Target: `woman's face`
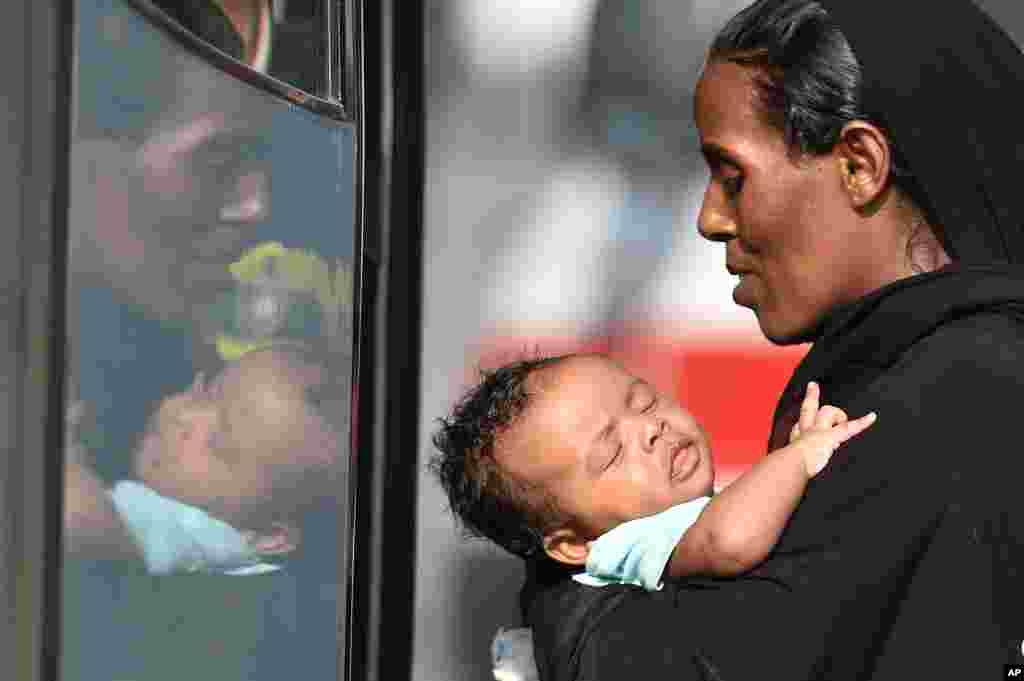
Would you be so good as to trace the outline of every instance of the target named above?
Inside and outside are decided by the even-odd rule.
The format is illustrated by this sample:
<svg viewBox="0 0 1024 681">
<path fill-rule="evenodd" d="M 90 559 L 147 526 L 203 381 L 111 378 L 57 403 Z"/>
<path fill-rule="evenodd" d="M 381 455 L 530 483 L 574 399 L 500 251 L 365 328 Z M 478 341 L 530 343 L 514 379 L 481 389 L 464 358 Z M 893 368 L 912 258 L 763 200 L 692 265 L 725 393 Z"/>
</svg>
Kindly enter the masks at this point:
<svg viewBox="0 0 1024 681">
<path fill-rule="evenodd" d="M 710 61 L 696 90 L 695 117 L 710 175 L 699 217 L 698 231 L 707 239 L 725 243 L 728 270 L 740 278 L 732 296 L 735 302 L 754 311 L 764 335 L 774 343 L 785 344 L 809 341 L 821 319 L 836 305 L 855 300 L 878 286 L 872 275 L 878 266 L 866 239 L 857 236 L 858 218 L 849 198 L 841 172 L 844 166 L 838 152 L 799 159 L 789 154 L 782 132 L 770 125 L 756 107 L 752 69 L 723 61 Z"/>
</svg>

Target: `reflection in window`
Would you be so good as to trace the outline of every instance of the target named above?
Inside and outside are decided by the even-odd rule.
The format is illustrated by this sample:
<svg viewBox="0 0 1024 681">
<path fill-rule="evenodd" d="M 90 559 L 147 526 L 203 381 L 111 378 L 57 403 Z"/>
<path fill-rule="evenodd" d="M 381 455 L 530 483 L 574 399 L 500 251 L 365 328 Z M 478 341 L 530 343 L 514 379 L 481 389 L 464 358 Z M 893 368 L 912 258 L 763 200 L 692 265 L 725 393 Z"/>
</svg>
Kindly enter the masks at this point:
<svg viewBox="0 0 1024 681">
<path fill-rule="evenodd" d="M 328 59 L 327 23 L 324 0 L 153 0 L 154 4 L 193 34 L 241 62 L 312 94 L 320 96 L 327 96 L 325 78 Z"/>
<path fill-rule="evenodd" d="M 351 125 L 325 119 L 235 80 L 171 39 L 125 0 L 91 0 L 76 2 L 75 109 L 70 170 L 67 413 L 61 679 L 87 681 L 278 680 L 292 676 L 299 659 L 304 679 L 338 679 L 345 627 L 350 419 L 353 389 L 354 135 Z M 218 30 L 230 42 L 224 13 Z"/>
</svg>

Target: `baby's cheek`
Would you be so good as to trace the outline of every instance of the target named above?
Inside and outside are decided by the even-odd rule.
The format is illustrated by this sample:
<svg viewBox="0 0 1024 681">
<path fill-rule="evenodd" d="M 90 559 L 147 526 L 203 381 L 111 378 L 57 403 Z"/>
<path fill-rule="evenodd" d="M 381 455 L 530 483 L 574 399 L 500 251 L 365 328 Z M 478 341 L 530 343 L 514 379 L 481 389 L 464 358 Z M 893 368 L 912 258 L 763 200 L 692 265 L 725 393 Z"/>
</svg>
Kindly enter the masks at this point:
<svg viewBox="0 0 1024 681">
<path fill-rule="evenodd" d="M 134 464 L 135 474 L 147 484 L 152 485 L 151 480 L 158 479 L 162 468 L 166 466 L 166 462 L 161 455 L 161 440 L 159 435 L 151 432 L 144 435 L 137 452 Z"/>
<path fill-rule="evenodd" d="M 600 528 L 603 520 L 602 508 L 594 500 L 600 500 L 600 490 L 595 490 L 592 486 L 576 485 L 567 485 L 556 489 L 549 489 L 548 494 L 552 495 L 561 513 L 570 517 L 572 521 L 578 524 L 588 531 L 595 532 Z"/>
<path fill-rule="evenodd" d="M 595 505 L 601 531 L 607 531 L 619 525 L 642 515 L 645 505 L 651 503 L 651 498 L 638 498 L 634 491 L 625 486 L 617 486 L 617 487 L 605 490 L 595 497 Z"/>
</svg>

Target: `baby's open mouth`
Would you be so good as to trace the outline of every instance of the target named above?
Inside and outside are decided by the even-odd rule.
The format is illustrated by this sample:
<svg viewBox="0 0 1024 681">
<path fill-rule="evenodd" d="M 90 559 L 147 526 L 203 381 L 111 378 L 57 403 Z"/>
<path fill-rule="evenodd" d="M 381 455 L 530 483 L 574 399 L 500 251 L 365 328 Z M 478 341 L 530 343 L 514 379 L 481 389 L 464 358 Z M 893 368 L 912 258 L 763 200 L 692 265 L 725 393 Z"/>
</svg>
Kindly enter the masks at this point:
<svg viewBox="0 0 1024 681">
<path fill-rule="evenodd" d="M 669 475 L 670 481 L 677 482 L 684 480 L 692 474 L 699 462 L 700 454 L 693 440 L 683 440 L 673 445 L 671 451 L 670 456 Z"/>
</svg>

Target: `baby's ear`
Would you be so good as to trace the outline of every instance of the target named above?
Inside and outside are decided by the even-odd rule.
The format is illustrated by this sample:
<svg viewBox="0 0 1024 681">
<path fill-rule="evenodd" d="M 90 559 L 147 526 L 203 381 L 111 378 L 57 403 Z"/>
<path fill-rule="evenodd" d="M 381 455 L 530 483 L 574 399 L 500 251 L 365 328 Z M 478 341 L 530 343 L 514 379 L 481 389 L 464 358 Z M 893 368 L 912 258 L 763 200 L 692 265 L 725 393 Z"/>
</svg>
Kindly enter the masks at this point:
<svg viewBox="0 0 1024 681">
<path fill-rule="evenodd" d="M 562 528 L 546 534 L 544 538 L 544 549 L 548 556 L 555 560 L 564 564 L 579 566 L 585 565 L 592 542 L 571 528 Z"/>
</svg>

